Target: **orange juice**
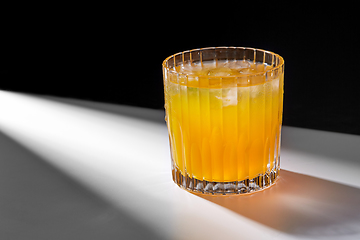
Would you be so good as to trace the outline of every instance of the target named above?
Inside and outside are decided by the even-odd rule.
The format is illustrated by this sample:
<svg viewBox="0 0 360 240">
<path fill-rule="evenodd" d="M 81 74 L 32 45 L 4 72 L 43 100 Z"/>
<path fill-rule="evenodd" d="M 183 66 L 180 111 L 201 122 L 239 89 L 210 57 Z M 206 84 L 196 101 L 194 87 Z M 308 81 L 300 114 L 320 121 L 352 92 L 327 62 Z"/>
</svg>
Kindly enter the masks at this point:
<svg viewBox="0 0 360 240">
<path fill-rule="evenodd" d="M 245 181 L 278 171 L 280 136 L 282 117 L 283 85 L 283 74 L 274 76 L 262 74 L 273 67 L 263 62 L 242 60 L 240 61 L 215 61 L 180 64 L 175 67 L 164 76 L 166 117 L 169 133 L 173 166 L 176 171 L 185 178 L 194 180 L 221 183 Z M 251 82 L 245 80 L 248 75 L 252 76 Z"/>
</svg>

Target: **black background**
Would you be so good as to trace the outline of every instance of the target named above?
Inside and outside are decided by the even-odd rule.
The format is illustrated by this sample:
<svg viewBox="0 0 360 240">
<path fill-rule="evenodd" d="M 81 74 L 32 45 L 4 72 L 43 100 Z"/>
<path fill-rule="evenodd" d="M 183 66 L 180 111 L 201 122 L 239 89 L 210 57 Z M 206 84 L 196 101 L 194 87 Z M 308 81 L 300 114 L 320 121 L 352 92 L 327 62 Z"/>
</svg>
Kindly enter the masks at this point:
<svg viewBox="0 0 360 240">
<path fill-rule="evenodd" d="M 60 10 L 55 7 L 24 15 L 17 13 L 7 19 L 7 27 L 3 35 L 6 41 L 3 47 L 5 52 L 0 88 L 5 90 L 82 99 L 158 109 L 162 109 L 164 104 L 161 63 L 168 56 L 177 52 L 202 47 L 227 46 L 240 46 L 260 48 L 276 52 L 285 58 L 284 125 L 355 134 L 360 134 L 359 93 L 359 57 L 358 14 L 354 12 L 356 6 L 327 6 L 298 4 L 282 5 L 269 4 L 265 6 L 222 3 L 216 5 L 195 7 L 191 5 L 181 6 L 181 3 L 157 5 L 146 3 L 135 3 L 120 7 L 108 6 L 65 6 L 65 10 Z"/>
</svg>

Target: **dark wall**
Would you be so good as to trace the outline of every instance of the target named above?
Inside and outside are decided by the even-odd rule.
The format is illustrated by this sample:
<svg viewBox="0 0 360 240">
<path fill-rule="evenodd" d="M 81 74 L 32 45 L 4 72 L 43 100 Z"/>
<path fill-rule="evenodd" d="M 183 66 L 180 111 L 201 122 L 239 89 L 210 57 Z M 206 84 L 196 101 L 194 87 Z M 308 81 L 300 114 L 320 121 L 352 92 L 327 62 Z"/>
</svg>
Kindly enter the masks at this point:
<svg viewBox="0 0 360 240">
<path fill-rule="evenodd" d="M 285 80 L 284 125 L 295 126 L 355 134 L 360 134 L 360 122 L 358 90 L 359 73 L 358 50 L 359 39 L 357 30 L 358 16 L 352 13 L 352 7 L 326 6 L 289 5 L 267 6 L 260 10 L 258 6 L 246 7 L 241 5 L 222 5 L 201 9 L 177 9 L 164 4 L 159 11 L 150 10 L 152 5 L 122 9 L 114 14 L 74 13 L 66 17 L 61 14 L 54 18 L 50 12 L 45 18 L 33 16 L 30 21 L 15 22 L 16 28 L 9 29 L 7 48 L 10 54 L 6 61 L 0 84 L 1 89 L 23 92 L 68 97 L 161 109 L 164 105 L 161 63 L 168 56 L 177 52 L 201 47 L 218 46 L 242 46 L 260 48 L 276 52 L 285 58 Z"/>
</svg>

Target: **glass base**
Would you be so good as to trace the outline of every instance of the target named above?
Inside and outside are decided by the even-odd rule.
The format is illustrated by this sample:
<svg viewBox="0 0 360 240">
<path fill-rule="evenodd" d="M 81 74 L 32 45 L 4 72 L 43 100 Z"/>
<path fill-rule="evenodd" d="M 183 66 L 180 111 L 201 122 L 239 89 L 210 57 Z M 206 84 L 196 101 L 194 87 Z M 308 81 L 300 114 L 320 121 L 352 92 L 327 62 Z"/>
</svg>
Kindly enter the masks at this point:
<svg viewBox="0 0 360 240">
<path fill-rule="evenodd" d="M 199 180 L 188 176 L 184 176 L 175 166 L 172 171 L 173 181 L 180 187 L 188 191 L 193 192 L 207 194 L 219 195 L 242 194 L 247 194 L 256 192 L 267 188 L 275 184 L 276 180 L 279 175 L 280 169 L 274 169 L 271 171 L 267 172 L 252 179 L 246 179 L 241 181 L 225 182 L 212 182 L 204 180 Z"/>
</svg>

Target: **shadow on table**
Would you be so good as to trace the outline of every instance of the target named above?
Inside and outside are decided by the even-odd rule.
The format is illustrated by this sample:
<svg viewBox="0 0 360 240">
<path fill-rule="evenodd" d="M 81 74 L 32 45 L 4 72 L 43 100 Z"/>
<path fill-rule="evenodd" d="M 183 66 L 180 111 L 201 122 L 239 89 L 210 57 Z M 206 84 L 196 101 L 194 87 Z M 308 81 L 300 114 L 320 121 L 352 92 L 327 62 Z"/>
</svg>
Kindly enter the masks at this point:
<svg viewBox="0 0 360 240">
<path fill-rule="evenodd" d="M 1 132 L 0 133 L 0 220 L 0 239 L 25 239 L 50 240 L 75 239 L 79 240 L 118 239 L 164 239 L 159 234 L 130 215 L 125 211 L 114 206 L 95 194 L 49 164 L 43 159 Z"/>
<path fill-rule="evenodd" d="M 249 195 L 241 196 L 215 196 L 200 194 L 195 195 L 217 204 L 243 216 L 277 230 L 293 235 L 305 237 L 327 236 L 337 237 L 352 235 L 360 233 L 360 189 L 288 171 L 281 170 L 280 178 L 274 186 L 264 191 Z"/>
</svg>

